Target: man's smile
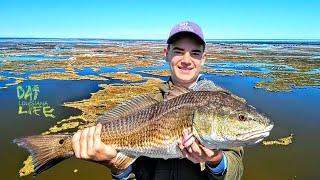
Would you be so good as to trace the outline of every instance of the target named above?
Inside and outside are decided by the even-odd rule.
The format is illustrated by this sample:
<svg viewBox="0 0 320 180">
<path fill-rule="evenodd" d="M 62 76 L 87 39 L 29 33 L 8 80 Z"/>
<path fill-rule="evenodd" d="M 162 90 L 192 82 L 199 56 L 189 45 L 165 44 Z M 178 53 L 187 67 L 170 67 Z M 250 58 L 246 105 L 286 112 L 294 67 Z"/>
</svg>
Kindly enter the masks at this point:
<svg viewBox="0 0 320 180">
<path fill-rule="evenodd" d="M 188 67 L 178 66 L 178 70 L 179 68 L 180 72 L 184 73 L 188 73 L 195 68 L 192 67 Z"/>
</svg>

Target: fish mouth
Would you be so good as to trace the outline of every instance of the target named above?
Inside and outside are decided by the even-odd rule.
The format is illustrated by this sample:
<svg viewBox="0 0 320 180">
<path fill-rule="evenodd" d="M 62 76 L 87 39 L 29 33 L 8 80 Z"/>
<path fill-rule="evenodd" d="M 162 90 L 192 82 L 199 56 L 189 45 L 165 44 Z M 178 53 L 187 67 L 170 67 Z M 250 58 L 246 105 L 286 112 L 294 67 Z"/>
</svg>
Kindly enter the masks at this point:
<svg viewBox="0 0 320 180">
<path fill-rule="evenodd" d="M 260 140 L 260 141 L 264 138 L 269 136 L 270 134 L 270 132 L 274 126 L 272 123 L 271 125 L 267 126 L 267 127 L 262 129 L 249 132 L 244 134 L 238 135 L 237 140 L 243 141 Z"/>
</svg>

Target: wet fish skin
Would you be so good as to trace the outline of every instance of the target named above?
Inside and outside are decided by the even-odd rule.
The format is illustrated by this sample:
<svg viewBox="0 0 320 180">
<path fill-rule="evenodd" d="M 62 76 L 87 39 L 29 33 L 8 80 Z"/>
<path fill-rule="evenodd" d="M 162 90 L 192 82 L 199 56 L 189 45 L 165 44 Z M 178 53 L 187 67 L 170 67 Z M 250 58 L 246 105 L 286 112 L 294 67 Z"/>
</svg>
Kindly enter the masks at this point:
<svg viewBox="0 0 320 180">
<path fill-rule="evenodd" d="M 119 159 L 122 163 L 127 165 L 131 163 L 139 156 L 147 156 L 153 158 L 165 158 L 163 159 L 183 157 L 177 146 L 177 140 L 181 137 L 183 129 L 188 127 L 192 127 L 194 136 L 204 145 L 209 148 L 228 148 L 236 146 L 241 146 L 257 142 L 267 136 L 273 126 L 270 120 L 258 113 L 255 109 L 224 91 L 193 91 L 185 93 L 166 101 L 158 102 L 147 96 L 140 96 L 135 99 L 117 107 L 99 118 L 99 122 L 103 125 L 101 136 L 103 142 L 107 144 L 111 144 L 120 152 Z M 72 134 L 56 134 L 58 135 L 32 136 L 15 139 L 14 142 L 28 150 L 32 154 L 35 173 L 35 175 L 51 167 L 61 161 L 74 155 L 71 144 Z"/>
</svg>

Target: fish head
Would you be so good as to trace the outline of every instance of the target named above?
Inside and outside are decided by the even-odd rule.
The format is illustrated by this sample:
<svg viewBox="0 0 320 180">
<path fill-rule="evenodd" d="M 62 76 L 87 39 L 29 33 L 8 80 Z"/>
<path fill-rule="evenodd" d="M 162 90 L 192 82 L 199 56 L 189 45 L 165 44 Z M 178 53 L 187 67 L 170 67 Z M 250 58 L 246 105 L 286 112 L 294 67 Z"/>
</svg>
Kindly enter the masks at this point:
<svg viewBox="0 0 320 180">
<path fill-rule="evenodd" d="M 222 98 L 209 103 L 205 106 L 199 108 L 194 112 L 193 126 L 196 136 L 201 143 L 208 148 L 212 149 L 221 148 L 227 148 L 250 145 L 255 144 L 261 141 L 269 135 L 274 125 L 268 118 L 260 113 L 252 106 L 248 105 L 243 101 L 230 95 L 227 95 Z"/>
</svg>

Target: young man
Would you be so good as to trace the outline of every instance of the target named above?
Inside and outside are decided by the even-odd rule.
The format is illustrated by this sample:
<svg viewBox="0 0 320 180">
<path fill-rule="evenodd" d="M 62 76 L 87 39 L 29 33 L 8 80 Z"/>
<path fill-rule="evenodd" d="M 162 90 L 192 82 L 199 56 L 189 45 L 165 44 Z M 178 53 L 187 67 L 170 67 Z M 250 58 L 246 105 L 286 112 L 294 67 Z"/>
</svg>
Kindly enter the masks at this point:
<svg viewBox="0 0 320 180">
<path fill-rule="evenodd" d="M 110 168 L 114 179 L 128 179 L 132 177 L 139 179 L 240 179 L 243 171 L 242 158 L 243 152 L 242 148 L 219 150 L 211 150 L 204 147 L 192 136 L 190 137 L 191 129 L 185 129 L 178 145 L 184 155 L 185 159 L 171 159 L 167 160 L 159 159 L 154 159 L 143 157 L 138 158 L 135 163 L 127 167 L 120 167 L 118 162 L 116 162 L 117 151 L 109 145 L 102 143 L 100 138 L 101 128 L 100 123 L 99 125 L 79 131 L 73 136 L 73 148 L 77 158 L 95 161 L 105 165 Z M 170 79 L 164 84 L 160 88 L 161 93 L 154 97 L 156 100 L 161 101 L 171 96 L 170 92 L 177 86 L 182 86 L 189 89 L 193 89 L 204 78 L 199 75 L 201 68 L 205 61 L 206 56 L 205 51 L 205 40 L 201 29 L 197 24 L 190 22 L 182 22 L 173 27 L 167 41 L 168 45 L 164 52 L 167 61 L 170 65 L 171 75 Z M 200 167 L 200 163 L 205 163 L 206 171 L 201 171 Z M 213 90 L 222 88 L 216 86 L 211 82 Z"/>
</svg>

